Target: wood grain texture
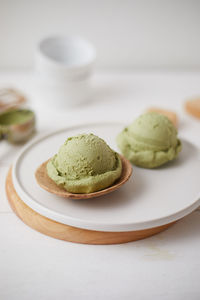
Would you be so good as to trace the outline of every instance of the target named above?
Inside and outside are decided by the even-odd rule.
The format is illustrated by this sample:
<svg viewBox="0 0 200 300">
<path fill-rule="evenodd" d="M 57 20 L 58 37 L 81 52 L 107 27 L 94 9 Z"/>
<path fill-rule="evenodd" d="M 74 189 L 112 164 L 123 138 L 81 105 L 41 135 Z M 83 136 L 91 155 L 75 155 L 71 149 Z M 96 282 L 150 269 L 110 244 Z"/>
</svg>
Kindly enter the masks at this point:
<svg viewBox="0 0 200 300">
<path fill-rule="evenodd" d="M 71 193 L 67 191 L 63 188 L 57 185 L 48 175 L 46 169 L 47 161 L 40 165 L 36 171 L 35 176 L 38 183 L 42 188 L 49 192 L 57 195 L 61 197 L 76 199 L 85 199 L 97 197 L 110 193 L 121 187 L 121 186 L 127 182 L 130 177 L 132 173 L 132 166 L 130 162 L 125 158 L 121 155 L 120 154 L 120 158 L 122 163 L 122 173 L 119 179 L 111 186 L 105 189 L 96 192 L 83 194 L 79 194 Z"/>
<path fill-rule="evenodd" d="M 26 205 L 20 198 L 17 194 L 13 185 L 11 169 L 10 169 L 7 176 L 6 183 L 6 191 L 7 195 L 10 205 L 17 216 L 26 224 L 32 228 L 46 235 L 59 239 L 63 240 L 77 243 L 90 244 L 116 244 L 129 242 L 139 240 L 156 234 L 166 229 L 175 222 L 157 227 L 144 230 L 123 232 L 108 232 L 88 230 L 78 228 L 59 223 L 43 216 L 39 214 Z"/>
</svg>

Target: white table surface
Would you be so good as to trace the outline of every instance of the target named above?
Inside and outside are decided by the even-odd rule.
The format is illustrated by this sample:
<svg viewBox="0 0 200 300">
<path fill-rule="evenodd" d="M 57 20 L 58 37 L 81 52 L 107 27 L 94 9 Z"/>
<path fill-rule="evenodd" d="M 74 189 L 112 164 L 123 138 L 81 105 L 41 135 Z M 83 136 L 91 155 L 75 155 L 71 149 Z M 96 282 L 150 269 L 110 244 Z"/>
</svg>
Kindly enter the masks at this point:
<svg viewBox="0 0 200 300">
<path fill-rule="evenodd" d="M 5 177 L 14 158 L 21 146 L 12 146 L 3 141 L 0 147 L 0 187 L 1 191 L 0 204 L 0 300 L 65 299 L 110 299 L 133 299 L 137 300 L 150 299 L 156 300 L 164 299 L 177 300 L 188 299 L 193 300 L 200 299 L 200 208 L 177 223 L 166 231 L 148 239 L 121 245 L 98 246 L 75 244 L 54 239 L 41 234 L 28 227 L 15 216 L 8 204 L 4 189 Z M 60 111 L 39 109 L 34 103 L 34 87 L 31 73 L 27 71 L 0 72 L 0 87 L 11 86 L 21 89 L 30 98 L 30 106 L 34 108 L 37 115 L 37 121 L 38 135 L 53 129 L 69 125 L 97 120 L 101 121 L 110 119 L 115 120 L 121 120 L 128 123 L 146 108 L 153 105 L 171 109 L 177 112 L 180 120 L 179 129 L 180 135 L 200 147 L 200 121 L 193 118 L 184 113 L 183 104 L 188 97 L 200 95 L 200 73 L 168 72 L 98 72 L 93 79 L 93 95 L 91 101 L 76 108 Z"/>
</svg>

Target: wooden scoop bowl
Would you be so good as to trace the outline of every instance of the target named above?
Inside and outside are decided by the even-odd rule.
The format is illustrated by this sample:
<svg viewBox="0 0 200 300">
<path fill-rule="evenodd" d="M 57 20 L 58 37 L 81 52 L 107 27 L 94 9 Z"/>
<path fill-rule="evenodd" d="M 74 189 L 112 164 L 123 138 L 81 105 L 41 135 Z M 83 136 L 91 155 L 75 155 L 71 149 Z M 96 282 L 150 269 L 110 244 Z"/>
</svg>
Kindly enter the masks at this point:
<svg viewBox="0 0 200 300">
<path fill-rule="evenodd" d="M 83 194 L 71 193 L 56 184 L 48 175 L 46 169 L 47 161 L 40 165 L 36 171 L 35 176 L 38 183 L 42 188 L 49 192 L 57 195 L 62 197 L 76 199 L 85 199 L 102 196 L 116 190 L 124 184 L 130 177 L 132 173 L 132 166 L 130 162 L 122 156 L 120 154 L 120 158 L 122 163 L 122 173 L 119 179 L 111 186 L 102 190 L 96 192 Z"/>
</svg>

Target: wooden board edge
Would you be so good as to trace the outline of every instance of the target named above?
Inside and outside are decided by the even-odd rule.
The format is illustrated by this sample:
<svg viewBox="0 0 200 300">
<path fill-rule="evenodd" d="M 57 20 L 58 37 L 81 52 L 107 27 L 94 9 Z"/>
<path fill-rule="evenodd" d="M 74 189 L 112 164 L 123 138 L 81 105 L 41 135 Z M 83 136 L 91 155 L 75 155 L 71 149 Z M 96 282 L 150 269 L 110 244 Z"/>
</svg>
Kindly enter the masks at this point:
<svg viewBox="0 0 200 300">
<path fill-rule="evenodd" d="M 6 192 L 9 203 L 12 209 L 17 216 L 26 224 L 30 227 L 44 234 L 54 238 L 66 241 L 77 243 L 87 244 L 104 245 L 125 243 L 142 239 L 149 237 L 158 233 L 166 229 L 175 223 L 174 222 L 157 227 L 143 230 L 122 232 L 108 232 L 98 231 L 83 229 L 63 224 L 50 219 L 43 216 L 33 210 L 22 201 L 18 195 L 14 187 L 12 179 L 12 168 L 10 168 L 7 175 L 6 182 Z"/>
</svg>

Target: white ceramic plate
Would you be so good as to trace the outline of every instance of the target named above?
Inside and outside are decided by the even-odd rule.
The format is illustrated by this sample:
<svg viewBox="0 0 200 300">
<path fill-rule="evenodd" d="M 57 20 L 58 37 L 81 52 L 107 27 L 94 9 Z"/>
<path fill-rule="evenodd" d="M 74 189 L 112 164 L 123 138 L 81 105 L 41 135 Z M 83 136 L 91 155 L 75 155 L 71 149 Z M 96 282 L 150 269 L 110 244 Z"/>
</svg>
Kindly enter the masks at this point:
<svg viewBox="0 0 200 300">
<path fill-rule="evenodd" d="M 107 195 L 97 198 L 82 200 L 65 199 L 49 193 L 40 188 L 36 182 L 34 174 L 37 167 L 43 162 L 54 155 L 68 137 L 81 133 L 87 133 L 91 132 L 103 138 L 113 149 L 117 150 L 115 139 L 117 134 L 122 130 L 125 124 L 115 123 L 100 123 L 78 126 L 64 129 L 53 133 L 32 142 L 23 149 L 17 158 L 13 166 L 13 180 L 14 186 L 18 194 L 27 205 L 40 214 L 56 221 L 73 226 L 92 230 L 109 231 L 124 231 L 139 230 L 163 225 L 181 218 L 191 212 L 200 205 L 200 156 L 199 151 L 195 146 L 184 140 L 183 141 L 183 149 L 177 159 L 160 168 L 151 170 L 133 167 L 133 173 L 131 179 L 122 187 L 119 190 Z"/>
</svg>

